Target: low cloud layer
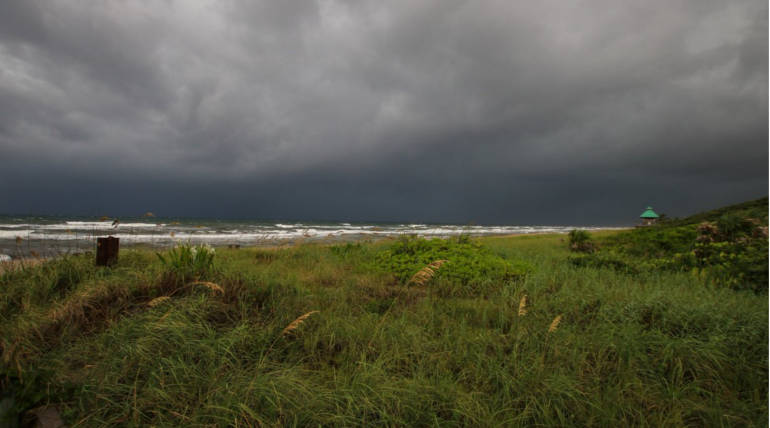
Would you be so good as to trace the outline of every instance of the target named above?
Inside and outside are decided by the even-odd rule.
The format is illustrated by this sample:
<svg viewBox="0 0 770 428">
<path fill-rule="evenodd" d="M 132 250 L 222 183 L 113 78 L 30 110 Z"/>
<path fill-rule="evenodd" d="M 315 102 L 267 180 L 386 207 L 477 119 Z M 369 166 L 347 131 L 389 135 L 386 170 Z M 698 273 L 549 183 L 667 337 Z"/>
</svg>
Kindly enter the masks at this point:
<svg viewBox="0 0 770 428">
<path fill-rule="evenodd" d="M 673 216 L 768 194 L 768 6 L 766 1 L 543 1 L 539 2 L 469 1 L 200 1 L 86 2 L 11 0 L 0 15 L 0 179 L 0 213 L 133 214 L 150 210 L 162 215 L 321 219 L 560 224 L 629 224 L 648 203 Z"/>
</svg>

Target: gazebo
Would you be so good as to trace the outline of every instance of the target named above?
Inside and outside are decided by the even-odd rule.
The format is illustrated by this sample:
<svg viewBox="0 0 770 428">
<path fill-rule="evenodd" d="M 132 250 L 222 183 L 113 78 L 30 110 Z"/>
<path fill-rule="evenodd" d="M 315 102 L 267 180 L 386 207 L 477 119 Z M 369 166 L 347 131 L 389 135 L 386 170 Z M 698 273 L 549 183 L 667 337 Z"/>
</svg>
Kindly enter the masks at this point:
<svg viewBox="0 0 770 428">
<path fill-rule="evenodd" d="M 648 206 L 644 212 L 640 216 L 642 221 L 642 225 L 647 226 L 655 224 L 659 218 L 659 215 L 654 212 L 652 207 Z"/>
</svg>

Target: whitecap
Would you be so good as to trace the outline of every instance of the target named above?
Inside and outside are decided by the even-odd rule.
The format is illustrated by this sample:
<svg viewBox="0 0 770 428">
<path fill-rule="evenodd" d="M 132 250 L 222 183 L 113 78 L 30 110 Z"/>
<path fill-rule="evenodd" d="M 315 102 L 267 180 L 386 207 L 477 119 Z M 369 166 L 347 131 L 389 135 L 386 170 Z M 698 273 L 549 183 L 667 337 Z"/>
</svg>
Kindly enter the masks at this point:
<svg viewBox="0 0 770 428">
<path fill-rule="evenodd" d="M 28 236 L 32 236 L 35 230 L 0 230 L 0 239 L 15 239 L 16 237 L 20 237 L 25 240 Z"/>
</svg>

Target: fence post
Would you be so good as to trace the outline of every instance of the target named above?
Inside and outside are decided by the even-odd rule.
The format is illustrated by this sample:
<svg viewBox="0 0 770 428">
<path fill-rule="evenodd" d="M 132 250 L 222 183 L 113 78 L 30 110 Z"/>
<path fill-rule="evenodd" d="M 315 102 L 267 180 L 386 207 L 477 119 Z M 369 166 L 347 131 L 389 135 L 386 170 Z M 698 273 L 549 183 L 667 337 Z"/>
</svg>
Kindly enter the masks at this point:
<svg viewBox="0 0 770 428">
<path fill-rule="evenodd" d="M 105 238 L 97 238 L 97 243 L 96 266 L 112 266 L 117 262 L 119 250 L 119 238 L 110 236 Z"/>
</svg>

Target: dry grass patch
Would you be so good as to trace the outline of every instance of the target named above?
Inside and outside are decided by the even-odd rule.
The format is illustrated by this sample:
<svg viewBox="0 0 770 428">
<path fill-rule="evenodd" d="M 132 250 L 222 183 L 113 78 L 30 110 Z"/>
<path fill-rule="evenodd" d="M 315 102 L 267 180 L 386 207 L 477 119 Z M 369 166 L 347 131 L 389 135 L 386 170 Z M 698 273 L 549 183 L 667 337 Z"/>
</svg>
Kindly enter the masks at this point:
<svg viewBox="0 0 770 428">
<path fill-rule="evenodd" d="M 423 268 L 414 275 L 407 283 L 408 284 L 416 285 L 421 286 L 427 284 L 436 274 L 443 264 L 447 263 L 447 260 L 436 260 Z"/>
<path fill-rule="evenodd" d="M 293 332 L 299 328 L 302 324 L 307 319 L 312 315 L 319 312 L 318 310 L 314 310 L 306 313 L 300 316 L 293 321 L 282 330 L 281 334 L 286 335 Z"/>
<path fill-rule="evenodd" d="M 527 314 L 527 297 L 525 294 L 520 300 L 518 308 L 518 316 L 523 316 Z"/>
<path fill-rule="evenodd" d="M 15 259 L 13 260 L 0 262 L 0 276 L 6 272 L 12 272 L 20 269 L 24 269 L 36 266 L 42 264 L 48 260 L 44 258 L 27 258 L 25 259 Z"/>
</svg>

